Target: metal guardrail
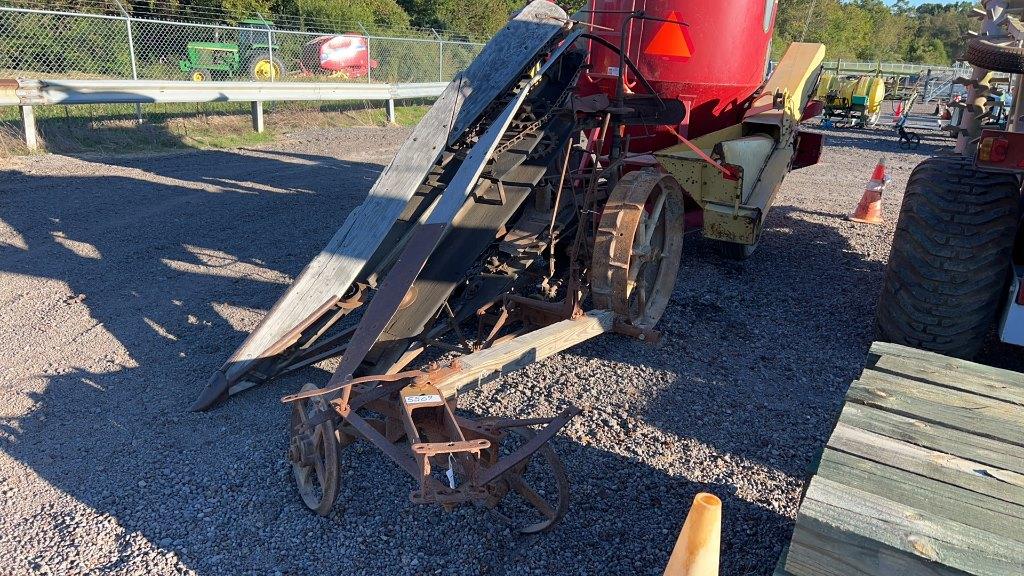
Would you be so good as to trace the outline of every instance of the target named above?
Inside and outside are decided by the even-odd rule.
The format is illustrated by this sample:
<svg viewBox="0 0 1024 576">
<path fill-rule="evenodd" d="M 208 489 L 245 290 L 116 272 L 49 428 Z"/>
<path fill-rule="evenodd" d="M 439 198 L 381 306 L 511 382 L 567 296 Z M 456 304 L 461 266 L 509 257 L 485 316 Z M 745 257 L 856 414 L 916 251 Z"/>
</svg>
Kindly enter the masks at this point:
<svg viewBox="0 0 1024 576">
<path fill-rule="evenodd" d="M 0 105 L 14 106 L 96 104 L 102 103 L 111 104 L 123 103 L 132 104 L 218 102 L 385 100 L 438 97 L 448 83 L 441 82 L 400 84 L 287 83 L 257 82 L 233 82 L 201 83 L 185 81 L 81 80 L 52 80 L 14 79 L 0 81 Z"/>
<path fill-rule="evenodd" d="M 262 132 L 264 128 L 262 102 L 270 101 L 387 101 L 389 122 L 395 122 L 394 100 L 438 97 L 448 84 L 441 82 L 398 84 L 372 84 L 269 82 L 215 82 L 111 80 L 76 80 L 0 79 L 0 105 L 20 106 L 26 144 L 31 151 L 38 147 L 33 106 L 44 105 L 111 104 L 124 103 L 131 104 L 221 102 L 251 102 L 254 131 Z"/>
</svg>

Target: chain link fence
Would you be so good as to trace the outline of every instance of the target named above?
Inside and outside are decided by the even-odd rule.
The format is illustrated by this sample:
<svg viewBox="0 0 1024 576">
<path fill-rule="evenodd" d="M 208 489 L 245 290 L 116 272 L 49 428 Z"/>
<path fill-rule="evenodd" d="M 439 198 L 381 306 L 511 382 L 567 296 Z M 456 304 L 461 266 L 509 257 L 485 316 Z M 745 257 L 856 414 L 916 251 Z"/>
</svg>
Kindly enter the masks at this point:
<svg viewBox="0 0 1024 576">
<path fill-rule="evenodd" d="M 448 81 L 475 58 L 483 44 L 446 39 L 433 33 L 419 37 L 385 36 L 350 30 L 327 33 L 319 33 L 274 29 L 259 20 L 246 21 L 237 26 L 191 23 L 118 16 L 0 7 L 0 77 L 183 80 L 339 81 L 400 83 Z"/>
</svg>

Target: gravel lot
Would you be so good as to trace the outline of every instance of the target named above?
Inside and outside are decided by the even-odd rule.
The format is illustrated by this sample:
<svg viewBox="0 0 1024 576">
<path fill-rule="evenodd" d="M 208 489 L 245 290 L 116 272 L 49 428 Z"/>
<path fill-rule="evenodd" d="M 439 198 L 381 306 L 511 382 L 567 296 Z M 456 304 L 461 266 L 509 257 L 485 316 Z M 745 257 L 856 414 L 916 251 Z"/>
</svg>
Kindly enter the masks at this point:
<svg viewBox="0 0 1024 576">
<path fill-rule="evenodd" d="M 0 574 L 661 574 L 693 494 L 709 490 L 724 499 L 723 575 L 769 575 L 789 534 L 810 463 L 828 436 L 849 382 L 859 374 L 872 334 L 873 311 L 903 187 L 914 165 L 946 142 L 929 139 L 916 154 L 898 153 L 893 132 L 831 132 L 821 164 L 789 175 L 756 255 L 743 264 L 722 260 L 696 238 L 688 243 L 675 299 L 663 320 L 664 342 L 655 348 L 609 334 L 468 395 L 463 406 L 485 415 L 551 415 L 570 402 L 586 409 L 555 442 L 572 480 L 571 511 L 554 532 L 528 538 L 511 534 L 474 508 L 450 513 L 409 503 L 410 480 L 373 450 L 359 444 L 345 453 L 341 496 L 330 518 L 309 513 L 296 496 L 285 459 L 287 411 L 277 399 L 309 380 L 326 381 L 325 367 L 310 368 L 276 384 L 255 389 L 206 414 L 185 411 L 209 377 L 362 197 L 407 132 L 400 129 L 347 129 L 298 133 L 259 150 L 202 151 L 153 156 L 72 158 L 52 155 L 0 160 L 0 493 Z M 881 154 L 886 154 L 893 181 L 886 198 L 884 227 L 857 226 L 844 221 Z"/>
</svg>

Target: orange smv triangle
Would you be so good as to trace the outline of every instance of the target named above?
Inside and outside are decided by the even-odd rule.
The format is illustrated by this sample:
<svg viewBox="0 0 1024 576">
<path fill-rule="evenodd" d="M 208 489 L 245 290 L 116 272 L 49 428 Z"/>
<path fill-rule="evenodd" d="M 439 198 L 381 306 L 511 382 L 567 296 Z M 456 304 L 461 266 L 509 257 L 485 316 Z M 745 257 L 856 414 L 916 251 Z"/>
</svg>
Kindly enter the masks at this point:
<svg viewBox="0 0 1024 576">
<path fill-rule="evenodd" d="M 672 10 L 666 19 L 671 22 L 663 22 L 645 51 L 646 54 L 653 56 L 663 56 L 688 59 L 692 56 L 692 49 L 689 37 L 676 12 Z"/>
</svg>

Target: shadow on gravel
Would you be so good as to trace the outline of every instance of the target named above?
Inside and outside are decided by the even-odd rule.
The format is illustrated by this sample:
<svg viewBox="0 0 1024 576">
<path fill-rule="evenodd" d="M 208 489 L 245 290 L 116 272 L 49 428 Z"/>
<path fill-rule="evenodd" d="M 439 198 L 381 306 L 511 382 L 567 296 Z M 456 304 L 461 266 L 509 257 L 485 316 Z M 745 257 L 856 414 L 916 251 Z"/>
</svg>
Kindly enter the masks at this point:
<svg viewBox="0 0 1024 576">
<path fill-rule="evenodd" d="M 797 487 L 813 474 L 814 460 L 829 436 L 849 383 L 860 374 L 873 334 L 873 317 L 885 263 L 863 259 L 839 231 L 844 225 L 821 220 L 839 216 L 805 212 L 795 206 L 778 206 L 774 210 L 758 251 L 745 263 L 720 259 L 706 243 L 691 242 L 686 250 L 680 284 L 660 327 L 664 338 L 656 350 L 618 336 L 595 342 L 591 348 L 604 358 L 627 364 L 643 363 L 647 368 L 670 373 L 657 396 L 646 401 L 636 416 L 677 438 L 690 439 L 729 456 L 745 473 L 729 478 L 737 487 L 757 483 L 754 479 L 777 471 L 791 479 L 780 483 Z M 789 517 L 757 525 L 759 511 L 741 507 L 736 513 L 745 525 L 757 526 L 755 537 L 736 536 L 733 544 L 763 549 L 755 558 L 777 558 L 793 527 Z M 744 566 L 744 570 L 722 571 L 734 574 L 771 574 L 770 566 Z M 783 508 L 793 502 L 778 493 L 758 492 Z M 723 465 L 710 459 L 706 465 L 712 475 Z"/>
<path fill-rule="evenodd" d="M 104 161 L 138 169 L 109 176 L 101 163 L 93 175 L 62 177 L 0 169 L 0 222 L 19 245 L 0 243 L 0 270 L 15 302 L 24 298 L 37 307 L 38 318 L 24 318 L 25 346 L 38 346 L 42 375 L 4 365 L 4 371 L 25 380 L 46 379 L 45 391 L 33 395 L 34 408 L 22 415 L 0 408 L 0 447 L 60 490 L 97 511 L 114 516 L 126 533 L 118 544 L 126 554 L 139 536 L 165 551 L 183 550 L 188 567 L 207 574 L 265 572 L 267 564 L 249 563 L 236 536 L 262 540 L 284 505 L 295 508 L 293 495 L 267 497 L 261 484 L 280 479 L 278 462 L 255 449 L 261 445 L 284 446 L 285 411 L 275 399 L 283 387 L 233 404 L 232 409 L 200 415 L 185 412 L 210 375 L 242 340 L 259 316 L 250 309 L 268 309 L 291 280 L 322 247 L 351 208 L 360 203 L 381 166 L 312 156 L 299 163 L 283 158 L 212 151 Z M 218 554 L 239 554 L 237 569 L 218 569 Z M 19 294 L 19 276 L 27 286 L 43 286 L 46 292 Z M 68 286 L 37 283 L 34 278 L 54 279 Z M 201 560 L 188 550 L 201 550 Z"/>
<path fill-rule="evenodd" d="M 954 140 L 939 132 L 912 129 L 909 131 L 921 137 L 921 143 L 915 150 L 900 149 L 898 135 L 892 128 L 864 129 L 828 129 L 815 126 L 811 131 L 823 134 L 825 138 L 825 145 L 836 147 L 849 147 L 873 151 L 897 154 L 909 154 L 935 155 L 952 150 Z"/>
<path fill-rule="evenodd" d="M 806 211 L 792 206 L 779 206 L 772 210 L 772 227 L 764 231 L 759 250 L 744 263 L 719 258 L 706 243 L 694 242 L 687 248 L 681 275 L 686 275 L 688 266 L 707 279 L 697 287 L 684 277 L 660 326 L 664 336 L 656 353 L 642 353 L 641 346 L 620 337 L 599 348 L 609 359 L 629 364 L 652 359 L 651 368 L 669 370 L 678 375 L 647 407 L 643 418 L 676 435 L 693 439 L 800 479 L 809 476 L 810 458 L 827 437 L 849 383 L 860 373 L 873 336 L 873 314 L 884 271 L 884 262 L 864 260 L 835 227 L 806 219 L 840 216 Z"/>
<path fill-rule="evenodd" d="M 313 157 L 303 159 L 338 170 L 313 169 L 285 155 L 242 156 L 225 151 L 102 161 L 139 170 L 134 177 L 103 175 L 56 177 L 0 170 L 0 180 L 13 192 L 0 208 L 0 219 L 24 241 L 24 247 L 0 245 L 0 273 L 58 280 L 69 288 L 32 296 L 41 308 L 39 321 L 26 326 L 25 335 L 53 321 L 76 327 L 36 340 L 47 347 L 38 352 L 52 361 L 42 374 L 21 374 L 22 379 L 46 379 L 44 391 L 29 394 L 35 406 L 25 414 L 0 408 L 0 448 L 73 500 L 116 521 L 113 551 L 90 531 L 97 521 L 77 509 L 40 512 L 38 522 L 67 522 L 61 533 L 79 532 L 65 543 L 88 558 L 90 549 L 102 547 L 108 563 L 91 565 L 94 571 L 168 573 L 176 560 L 200 574 L 436 574 L 587 574 L 579 558 L 598 559 L 607 574 L 661 573 L 694 493 L 706 489 L 725 499 L 725 568 L 737 575 L 757 570 L 757 557 L 741 550 L 749 541 L 765 542 L 786 519 L 762 505 L 740 498 L 731 485 L 695 483 L 631 458 L 560 438 L 555 444 L 567 464 L 573 492 L 569 515 L 552 533 L 528 538 L 511 534 L 481 510 L 463 509 L 454 514 L 408 502 L 412 481 L 365 444 L 346 455 L 339 503 L 326 519 L 311 514 L 297 498 L 285 459 L 287 411 L 278 398 L 304 381 L 325 381 L 326 373 L 311 367 L 273 385 L 260 386 L 206 414 L 185 411 L 205 382 L 259 318 L 245 309 L 266 309 L 336 229 L 310 214 L 336 213 L 338 221 L 361 200 L 380 167 Z M 48 557 L 23 558 L 30 566 L 45 567 Z M 291 183 L 301 181 L 307 190 L 297 193 Z"/>
</svg>

